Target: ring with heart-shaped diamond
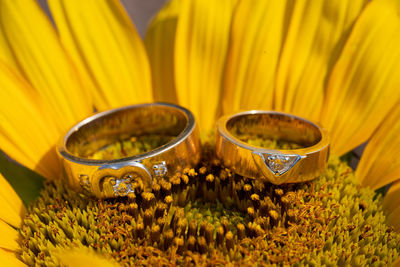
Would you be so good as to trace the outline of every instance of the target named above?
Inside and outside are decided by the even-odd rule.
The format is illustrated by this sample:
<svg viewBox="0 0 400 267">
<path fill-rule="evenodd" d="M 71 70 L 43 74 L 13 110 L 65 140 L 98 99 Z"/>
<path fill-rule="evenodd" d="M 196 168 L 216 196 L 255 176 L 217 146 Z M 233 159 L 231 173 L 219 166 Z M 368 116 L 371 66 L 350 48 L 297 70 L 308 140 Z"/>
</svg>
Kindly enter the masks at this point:
<svg viewBox="0 0 400 267">
<path fill-rule="evenodd" d="M 58 154 L 64 168 L 66 180 L 73 189 L 100 198 L 124 197 L 136 192 L 150 189 L 154 179 L 160 179 L 167 175 L 172 175 L 185 169 L 195 167 L 200 159 L 200 143 L 198 129 L 193 115 L 189 110 L 176 105 L 164 103 L 150 103 L 119 108 L 99 113 L 87 118 L 71 128 L 63 138 L 57 148 Z M 116 142 L 138 136 L 155 135 L 162 135 L 173 136 L 172 140 L 153 149 L 137 155 L 107 160 L 92 159 L 91 155 Z"/>
<path fill-rule="evenodd" d="M 226 167 L 232 169 L 235 173 L 246 177 L 265 180 L 273 184 L 294 183 L 311 180 L 322 174 L 326 167 L 329 154 L 329 140 L 327 132 L 320 126 L 303 118 L 285 113 L 272 111 L 252 110 L 225 116 L 219 119 L 218 124 L 216 146 L 216 153 Z M 262 136 L 268 139 L 296 144 L 296 148 L 284 149 L 274 149 L 253 145 L 242 139 L 240 135 L 248 137 L 251 136 L 258 138 Z"/>
</svg>

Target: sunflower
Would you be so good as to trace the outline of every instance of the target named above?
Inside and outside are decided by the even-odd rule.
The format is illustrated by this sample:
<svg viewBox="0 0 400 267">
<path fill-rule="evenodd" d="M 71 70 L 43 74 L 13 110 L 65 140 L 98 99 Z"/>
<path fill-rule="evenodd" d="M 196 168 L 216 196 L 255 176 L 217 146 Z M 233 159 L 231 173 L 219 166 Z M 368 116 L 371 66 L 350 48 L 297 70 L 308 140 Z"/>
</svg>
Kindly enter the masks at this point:
<svg viewBox="0 0 400 267">
<path fill-rule="evenodd" d="M 68 128 L 94 112 L 130 104 L 158 101 L 177 103 L 190 109 L 195 115 L 205 139 L 220 115 L 248 109 L 270 109 L 292 113 L 320 123 L 330 132 L 332 155 L 342 156 L 368 141 L 354 175 L 357 185 L 340 180 L 341 196 L 350 190 L 368 192 L 390 185 L 383 200 L 378 196 L 373 209 L 377 212 L 383 207 L 386 216 L 379 217 L 378 225 L 389 225 L 400 232 L 400 134 L 400 3 L 396 0 L 313 1 L 233 0 L 172 0 L 163 7 L 152 21 L 142 42 L 122 5 L 116 0 L 48 0 L 52 22 L 34 0 L 1 0 L 0 5 L 0 102 L 0 149 L 8 156 L 2 163 L 0 182 L 0 230 L 3 236 L 0 242 L 0 260 L 9 266 L 31 264 L 21 253 L 22 247 L 28 248 L 43 232 L 30 233 L 34 241 L 21 241 L 37 217 L 49 224 L 45 237 L 56 244 L 57 233 L 52 236 L 50 229 L 61 229 L 37 209 L 46 197 L 57 196 L 78 206 L 85 204 L 93 211 L 105 206 L 114 211 L 135 213 L 138 208 L 135 203 L 121 204 L 112 202 L 93 204 L 61 186 L 62 171 L 55 152 L 55 143 Z M 103 257 L 108 251 L 78 246 L 72 241 L 61 246 L 52 245 L 46 248 L 61 264 L 72 265 L 91 263 L 107 266 L 117 264 Z M 240 237 L 244 224 L 235 212 L 229 213 L 222 207 L 222 211 L 229 220 L 216 229 L 216 243 L 220 234 L 228 255 L 234 233 L 227 230 L 233 221 Z M 29 194 L 33 187 L 25 188 L 38 177 L 27 171 L 12 174 L 10 160 L 14 160 L 45 178 L 46 190 L 36 201 Z M 340 177 L 350 172 L 346 164 L 333 156 L 331 172 Z M 230 172 L 222 170 L 217 178 L 211 173 L 205 176 L 205 182 L 221 181 Z M 199 226 L 206 235 L 195 245 L 202 251 L 210 225 L 205 222 Z M 283 203 L 289 199 L 280 188 L 273 188 L 273 195 Z M 181 211 L 178 207 L 170 220 L 191 230 L 178 215 Z M 144 220 L 136 223 L 135 236 L 141 235 L 147 212 L 142 210 Z M 262 202 L 255 193 L 250 198 L 254 206 L 275 205 Z M 179 255 L 184 240 L 176 238 L 173 242 Z M 185 177 L 205 174 L 201 169 L 188 171 Z M 151 227 L 151 237 L 157 239 L 160 230 L 155 226 Z M 203 185 L 204 199 L 214 193 Z M 144 203 L 153 201 L 154 195 L 143 196 Z M 194 205 L 191 209 L 203 214 L 203 207 Z M 279 214 L 269 211 L 269 218 L 278 220 Z M 256 235 L 260 229 L 250 223 L 250 230 Z M 367 241 L 369 228 L 364 226 L 363 236 Z M 149 246 L 144 253 L 159 253 Z M 361 210 L 368 209 L 362 201 L 357 206 Z M 166 203 L 158 203 L 157 208 L 164 210 Z M 251 185 L 245 184 L 242 191 L 251 190 Z M 363 192 L 372 200 L 377 195 Z M 311 197 L 322 200 L 324 196 L 316 194 Z M 27 212 L 20 196 L 30 207 Z M 247 208 L 248 217 L 256 212 Z M 161 191 L 172 183 L 159 186 Z M 353 264 L 366 259 L 358 257 Z M 314 249 L 321 248 L 317 241 Z"/>
</svg>

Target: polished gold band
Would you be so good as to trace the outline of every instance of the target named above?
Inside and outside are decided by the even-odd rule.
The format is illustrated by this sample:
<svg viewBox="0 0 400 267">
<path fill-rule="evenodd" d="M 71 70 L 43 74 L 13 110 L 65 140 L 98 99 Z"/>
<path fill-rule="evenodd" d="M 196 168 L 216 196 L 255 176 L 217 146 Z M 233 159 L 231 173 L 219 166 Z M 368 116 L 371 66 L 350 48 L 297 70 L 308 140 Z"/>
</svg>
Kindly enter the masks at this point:
<svg viewBox="0 0 400 267">
<path fill-rule="evenodd" d="M 153 179 L 157 179 L 196 165 L 200 159 L 200 145 L 198 129 L 191 111 L 177 105 L 162 103 L 153 103 L 151 104 L 134 105 L 107 111 L 93 115 L 74 126 L 61 141 L 57 149 L 63 165 L 68 183 L 76 190 L 90 194 L 100 198 L 107 198 L 125 196 L 134 193 L 137 183 L 143 183 L 145 187 L 150 187 Z M 89 158 L 89 155 L 115 142 L 135 136 L 140 136 L 154 134 L 177 136 L 172 141 L 145 153 L 134 156 L 109 160 L 97 160 Z"/>
<path fill-rule="evenodd" d="M 320 175 L 326 168 L 327 161 L 329 156 L 329 142 L 327 134 L 325 130 L 317 125 L 305 119 L 289 114 L 271 111 L 260 111 L 256 110 L 239 113 L 229 116 L 224 116 L 218 121 L 218 125 L 216 145 L 216 153 L 226 167 L 230 168 L 236 173 L 245 177 L 261 179 L 278 185 L 284 183 L 296 183 L 311 180 Z M 276 140 L 281 140 L 296 143 L 303 147 L 299 149 L 282 150 L 270 149 L 251 145 L 239 139 L 239 135 L 248 135 Z"/>
</svg>

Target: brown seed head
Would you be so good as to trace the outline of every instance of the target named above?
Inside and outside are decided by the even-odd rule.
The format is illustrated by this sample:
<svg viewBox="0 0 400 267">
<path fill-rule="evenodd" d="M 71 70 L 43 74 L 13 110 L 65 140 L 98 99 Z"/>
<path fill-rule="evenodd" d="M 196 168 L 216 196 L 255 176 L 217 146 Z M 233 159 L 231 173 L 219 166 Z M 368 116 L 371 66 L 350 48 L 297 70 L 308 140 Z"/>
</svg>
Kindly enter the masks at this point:
<svg viewBox="0 0 400 267">
<path fill-rule="evenodd" d="M 224 234 L 225 232 L 223 227 L 221 226 L 219 226 L 216 231 L 216 242 L 218 246 L 222 245 L 223 243 L 224 238 Z"/>
<path fill-rule="evenodd" d="M 173 201 L 173 197 L 170 195 L 169 195 L 165 197 L 164 200 L 164 201 L 167 205 L 172 203 Z"/>
<path fill-rule="evenodd" d="M 237 231 L 238 239 L 241 240 L 245 238 L 246 234 L 246 230 L 245 225 L 244 225 L 241 223 L 240 222 L 237 226 Z"/>
<path fill-rule="evenodd" d="M 193 177 L 197 175 L 197 171 L 196 173 L 195 168 L 194 170 L 193 168 L 189 170 L 188 175 L 191 177 Z"/>
<path fill-rule="evenodd" d="M 234 236 L 232 232 L 230 231 L 228 231 L 225 236 L 226 247 L 228 251 L 231 249 L 233 249 L 234 245 Z"/>
<path fill-rule="evenodd" d="M 250 184 L 246 184 L 243 186 L 243 190 L 247 192 L 250 192 L 252 190 L 252 186 Z"/>
<path fill-rule="evenodd" d="M 184 184 L 188 184 L 189 182 L 189 177 L 186 175 L 182 175 L 181 177 L 181 181 L 182 180 Z"/>
<path fill-rule="evenodd" d="M 210 174 L 206 176 L 206 181 L 210 183 L 214 181 L 214 179 L 215 179 L 213 174 Z"/>
<path fill-rule="evenodd" d="M 156 242 L 158 243 L 160 238 L 161 230 L 160 226 L 158 225 L 153 225 L 153 227 L 151 229 L 151 239 L 153 243 Z"/>
<path fill-rule="evenodd" d="M 275 210 L 270 210 L 269 213 L 270 217 L 274 219 L 275 220 L 277 220 L 279 217 L 279 213 Z"/>
<path fill-rule="evenodd" d="M 203 166 L 199 169 L 199 173 L 203 175 L 207 172 L 207 168 L 204 166 Z"/>
</svg>

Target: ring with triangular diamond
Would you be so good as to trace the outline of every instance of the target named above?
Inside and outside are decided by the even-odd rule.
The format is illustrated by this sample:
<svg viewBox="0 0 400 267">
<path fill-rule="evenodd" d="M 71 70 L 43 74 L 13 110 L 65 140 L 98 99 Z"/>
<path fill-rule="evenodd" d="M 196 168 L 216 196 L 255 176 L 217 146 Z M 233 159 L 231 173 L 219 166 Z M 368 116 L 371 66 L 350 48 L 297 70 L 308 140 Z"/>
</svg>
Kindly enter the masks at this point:
<svg viewBox="0 0 400 267">
<path fill-rule="evenodd" d="M 293 183 L 308 181 L 320 176 L 325 171 L 329 155 L 329 140 L 327 132 L 319 125 L 303 118 L 293 115 L 281 112 L 257 110 L 252 110 L 225 116 L 219 119 L 218 124 L 216 147 L 216 154 L 223 164 L 237 174 L 245 177 L 264 180 L 274 184 Z M 272 140 L 274 144 L 278 143 L 293 144 L 286 149 L 273 149 L 263 146 L 254 145 L 254 142 L 250 142 L 251 138 Z"/>
</svg>

